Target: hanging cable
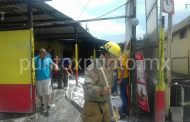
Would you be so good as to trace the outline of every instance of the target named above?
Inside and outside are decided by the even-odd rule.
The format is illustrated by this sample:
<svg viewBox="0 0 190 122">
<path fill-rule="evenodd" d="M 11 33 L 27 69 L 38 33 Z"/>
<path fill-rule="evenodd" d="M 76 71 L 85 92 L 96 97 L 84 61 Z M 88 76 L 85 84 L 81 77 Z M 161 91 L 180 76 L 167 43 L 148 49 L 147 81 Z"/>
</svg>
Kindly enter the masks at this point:
<svg viewBox="0 0 190 122">
<path fill-rule="evenodd" d="M 117 10 L 130 2 L 130 0 L 125 3 L 114 9 L 113 10 L 102 15 L 94 18 L 92 19 L 97 19 L 107 15 Z"/>
<path fill-rule="evenodd" d="M 90 0 L 87 1 L 87 2 L 80 13 L 78 17 L 79 19 L 80 17 L 88 6 L 90 2 Z"/>
</svg>

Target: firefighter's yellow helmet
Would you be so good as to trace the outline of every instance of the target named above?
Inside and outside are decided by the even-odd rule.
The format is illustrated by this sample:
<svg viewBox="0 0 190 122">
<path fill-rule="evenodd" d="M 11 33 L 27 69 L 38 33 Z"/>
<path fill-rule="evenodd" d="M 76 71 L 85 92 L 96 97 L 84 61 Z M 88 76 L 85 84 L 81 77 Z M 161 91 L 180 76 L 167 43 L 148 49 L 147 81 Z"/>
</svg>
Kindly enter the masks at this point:
<svg viewBox="0 0 190 122">
<path fill-rule="evenodd" d="M 119 57 L 121 53 L 121 49 L 120 46 L 116 43 L 112 41 L 107 42 L 104 46 L 105 51 L 106 50 L 110 53 L 117 57 Z"/>
</svg>

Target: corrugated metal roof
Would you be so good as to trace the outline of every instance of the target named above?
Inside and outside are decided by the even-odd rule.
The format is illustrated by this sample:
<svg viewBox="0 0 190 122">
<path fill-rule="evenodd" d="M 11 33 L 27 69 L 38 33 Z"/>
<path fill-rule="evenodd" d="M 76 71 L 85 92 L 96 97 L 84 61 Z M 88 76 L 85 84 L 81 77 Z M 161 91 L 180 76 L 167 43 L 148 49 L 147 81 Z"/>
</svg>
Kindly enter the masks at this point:
<svg viewBox="0 0 190 122">
<path fill-rule="evenodd" d="M 46 0 L 0 0 L 0 13 L 4 13 L 4 21 L 3 19 L 1 20 L 0 18 L 0 30 L 15 28 L 27 27 L 28 23 L 28 12 L 27 3 L 30 1 L 32 4 L 33 18 L 34 32 L 35 30 L 36 39 L 40 39 L 42 38 L 46 40 L 51 39 L 62 39 L 64 38 L 69 39 L 73 39 L 75 33 L 74 26 L 77 25 L 78 37 L 81 39 L 87 40 L 94 39 L 94 37 L 89 33 L 78 23 L 62 24 L 66 21 L 74 21 L 73 19 L 65 15 L 49 5 L 44 2 L 44 1 L 48 1 Z"/>
<path fill-rule="evenodd" d="M 0 12 L 4 12 L 5 16 L 4 14 L 5 18 L 4 23 L 9 22 L 15 23 L 15 19 L 17 19 L 17 17 L 24 18 L 22 17 L 26 17 L 26 19 L 23 19 L 23 21 L 26 21 L 27 19 L 27 14 L 28 10 L 27 5 L 27 0 L 6 0 L 6 3 L 5 0 L 1 0 L 3 1 L 0 1 Z M 33 0 L 29 1 L 32 3 L 32 9 L 34 18 L 40 18 L 48 21 L 49 22 L 51 20 L 48 20 L 49 18 L 54 19 L 58 21 L 72 20 L 71 18 L 58 11 L 52 7 L 45 3 L 41 0 L 38 0 L 38 2 L 34 2 L 37 0 Z M 47 16 L 44 16 L 45 15 Z"/>
</svg>

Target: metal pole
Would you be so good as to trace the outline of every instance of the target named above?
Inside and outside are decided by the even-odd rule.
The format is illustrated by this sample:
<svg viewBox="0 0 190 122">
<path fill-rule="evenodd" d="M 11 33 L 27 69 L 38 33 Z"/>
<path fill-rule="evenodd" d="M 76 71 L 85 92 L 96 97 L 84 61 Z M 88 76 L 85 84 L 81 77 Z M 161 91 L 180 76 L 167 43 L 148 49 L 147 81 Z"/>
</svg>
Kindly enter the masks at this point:
<svg viewBox="0 0 190 122">
<path fill-rule="evenodd" d="M 159 43 L 159 59 L 160 63 L 159 70 L 159 82 L 156 86 L 156 94 L 155 111 L 155 122 L 165 122 L 165 90 L 164 73 L 164 66 L 163 68 L 164 64 L 164 37 L 165 39 L 164 32 L 164 27 L 165 21 L 163 16 L 162 18 L 162 0 L 160 0 L 160 34 L 159 38 L 160 36 Z"/>
<path fill-rule="evenodd" d="M 126 48 L 126 42 L 127 34 L 126 36 L 127 32 L 127 18 L 125 18 L 125 42 L 124 40 L 125 44 L 124 42 L 125 46 L 124 44 L 124 51 Z M 125 16 L 127 16 L 127 13 L 128 9 L 127 11 L 128 7 L 128 4 L 125 5 Z M 126 4 L 128 2 L 128 0 L 126 0 Z"/>
<path fill-rule="evenodd" d="M 32 83 L 31 81 L 32 88 L 31 86 L 32 92 L 31 90 L 32 98 L 32 102 L 31 100 L 33 107 L 33 111 L 35 111 L 36 106 L 35 102 L 36 104 L 36 95 L 35 80 L 35 73 L 34 58 L 34 40 L 33 25 L 33 18 L 32 5 L 31 1 L 27 1 L 26 5 L 27 3 L 28 15 L 28 26 L 30 30 L 30 45 L 31 59 L 30 58 L 31 64 L 31 79 Z"/>
<path fill-rule="evenodd" d="M 189 72 L 190 68 L 190 59 L 189 54 L 190 56 L 190 51 L 188 49 L 188 76 L 190 76 L 190 70 Z"/>
<path fill-rule="evenodd" d="M 32 5 L 31 1 L 28 1 L 27 4 L 28 14 L 28 18 L 29 28 L 32 28 L 33 26 L 33 18 Z"/>
<path fill-rule="evenodd" d="M 76 62 L 75 67 L 75 69 L 76 73 L 75 71 L 76 75 L 76 85 L 78 85 L 78 38 L 77 29 L 77 25 L 74 26 L 75 36 L 75 42 L 76 40 L 75 47 L 75 64 Z"/>
<path fill-rule="evenodd" d="M 167 78 L 168 82 L 167 80 L 166 95 L 166 116 L 169 116 L 170 100 L 170 91 L 171 75 L 171 69 L 172 71 L 171 66 L 171 51 L 172 35 L 173 35 L 172 26 L 173 25 L 172 14 L 168 14 L 168 31 L 167 36 L 168 34 L 167 43 L 167 53 L 168 65 L 169 69 L 167 69 Z"/>
<path fill-rule="evenodd" d="M 156 26 L 157 36 L 156 34 L 157 38 L 156 38 L 158 42 L 159 39 L 159 20 L 158 16 L 159 18 L 158 11 L 159 11 L 158 8 L 158 0 L 156 0 Z"/>
<path fill-rule="evenodd" d="M 187 9 L 190 4 L 185 4 L 185 8 Z"/>
<path fill-rule="evenodd" d="M 28 15 L 28 27 L 30 30 L 30 47 L 31 45 L 30 50 L 31 48 L 30 52 L 31 50 L 31 76 L 32 84 L 35 85 L 35 75 L 34 60 L 34 41 L 33 26 L 33 18 L 32 5 L 31 1 L 27 1 L 26 5 L 27 3 Z"/>
<path fill-rule="evenodd" d="M 93 56 L 95 60 L 96 58 L 96 40 L 94 38 L 93 43 Z"/>
<path fill-rule="evenodd" d="M 65 24 L 69 24 L 78 23 L 85 22 L 98 21 L 108 20 L 112 19 L 116 19 L 129 18 L 128 16 L 114 16 L 116 17 L 112 17 L 98 18 L 91 19 L 79 20 L 75 21 L 71 20 L 73 21 L 70 20 L 62 22 L 59 23 Z"/>
<path fill-rule="evenodd" d="M 147 12 L 146 7 L 147 9 L 147 0 L 145 0 L 145 10 L 146 22 L 146 35 L 148 31 L 147 28 L 147 23 L 148 17 L 147 16 Z"/>
<path fill-rule="evenodd" d="M 133 40 L 135 43 L 136 45 L 136 26 L 132 26 L 132 28 Z M 136 0 L 132 0 L 134 1 L 133 4 L 133 18 L 136 18 Z"/>
<path fill-rule="evenodd" d="M 129 28 L 127 27 L 129 23 L 128 20 L 129 22 L 128 18 L 125 18 L 125 35 L 124 48 L 123 53 L 125 53 L 127 49 L 127 29 L 131 29 L 133 28 Z M 128 107 L 128 112 L 130 115 L 131 109 L 131 98 L 132 94 L 128 94 L 128 103 L 127 101 L 128 105 L 127 104 Z M 129 7 L 132 7 L 128 5 L 131 5 L 131 2 L 130 4 L 126 4 L 125 7 L 125 15 L 126 17 L 128 13 L 130 13 L 131 8 Z M 128 91 L 132 89 L 130 86 L 131 81 L 130 83 L 131 80 L 130 73 L 129 71 L 129 80 L 128 87 L 126 88 Z M 126 3 L 130 1 L 128 0 L 126 0 Z M 131 41 L 130 39 L 129 41 Z"/>
<path fill-rule="evenodd" d="M 128 96 L 131 98 L 129 99 L 130 101 L 131 102 L 129 108 L 130 106 L 130 112 L 131 110 L 131 106 L 133 111 L 134 109 L 134 112 L 137 107 L 136 103 L 137 104 L 136 98 L 135 94 L 136 96 L 136 82 L 132 82 L 136 80 L 136 77 L 135 70 L 132 70 L 128 73 L 130 73 L 129 76 L 130 83 L 129 84 L 129 88 L 131 88 L 129 91 L 131 92 L 131 96 Z M 136 26 L 134 26 L 136 25 L 132 26 L 132 37 L 130 45 L 130 49 L 131 53 L 130 54 L 130 58 L 135 59 L 136 43 Z M 136 18 L 136 0 L 132 0 L 131 2 L 132 2 L 131 4 L 133 14 L 132 12 L 132 18 Z"/>
</svg>

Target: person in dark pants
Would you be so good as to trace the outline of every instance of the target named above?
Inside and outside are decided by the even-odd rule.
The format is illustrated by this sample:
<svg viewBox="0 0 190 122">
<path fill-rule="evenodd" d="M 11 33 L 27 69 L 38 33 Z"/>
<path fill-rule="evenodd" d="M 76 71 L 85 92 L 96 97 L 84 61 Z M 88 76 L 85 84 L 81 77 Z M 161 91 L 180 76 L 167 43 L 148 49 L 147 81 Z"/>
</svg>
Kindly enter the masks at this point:
<svg viewBox="0 0 190 122">
<path fill-rule="evenodd" d="M 120 96 L 122 101 L 121 114 L 121 118 L 125 118 L 128 114 L 128 98 L 127 89 L 128 91 L 127 87 L 129 79 L 129 72 L 128 65 L 129 51 L 124 51 L 124 52 L 121 57 L 120 66 L 120 68 L 118 70 L 118 80 L 120 88 Z"/>
<path fill-rule="evenodd" d="M 70 58 L 63 58 L 62 63 L 62 71 L 63 77 L 62 75 L 63 80 L 64 88 L 67 88 L 68 84 L 68 79 L 69 75 L 72 75 L 73 73 L 72 68 L 71 64 L 72 66 L 72 62 Z"/>
<path fill-rule="evenodd" d="M 128 78 L 122 78 L 122 80 L 120 84 L 119 83 L 120 89 L 120 96 L 122 101 L 121 114 L 121 118 L 125 118 L 128 114 L 128 97 L 127 92 Z"/>
<path fill-rule="evenodd" d="M 114 73 L 114 84 L 112 90 L 112 94 L 114 95 L 118 95 L 118 88 L 117 90 L 118 84 L 118 72 L 115 68 Z"/>
<path fill-rule="evenodd" d="M 60 68 L 60 70 L 58 70 L 58 74 L 57 78 L 58 82 L 58 89 L 62 89 L 63 87 L 63 68 Z M 62 67 L 62 63 L 61 65 L 62 62 L 60 60 L 59 67 Z"/>
</svg>

